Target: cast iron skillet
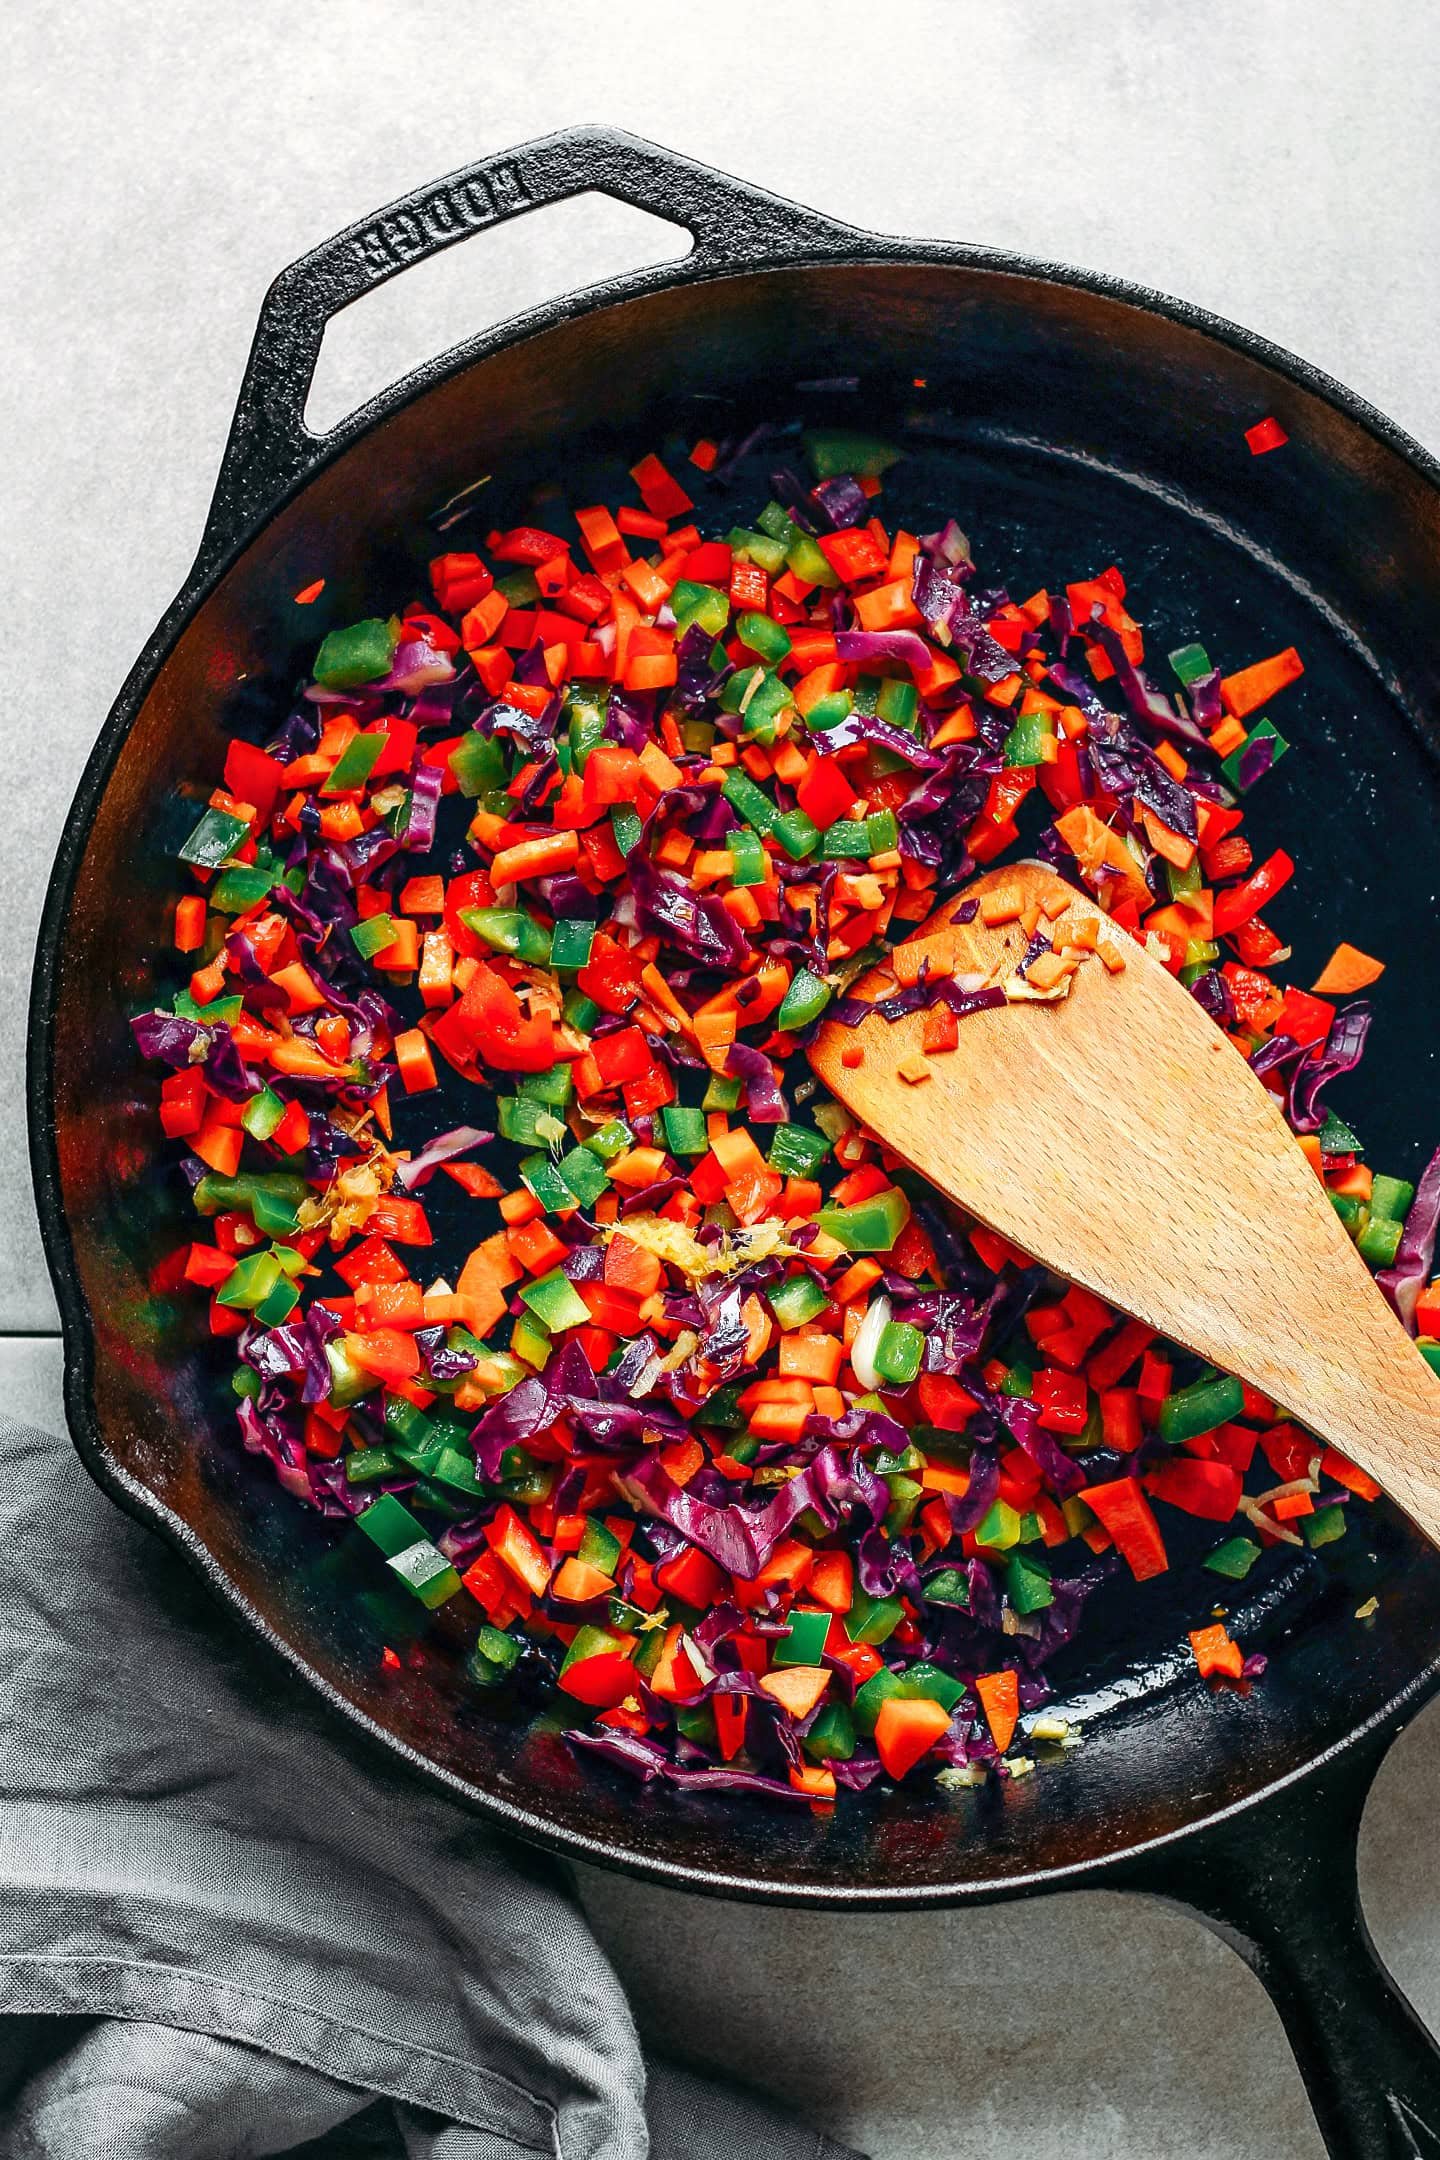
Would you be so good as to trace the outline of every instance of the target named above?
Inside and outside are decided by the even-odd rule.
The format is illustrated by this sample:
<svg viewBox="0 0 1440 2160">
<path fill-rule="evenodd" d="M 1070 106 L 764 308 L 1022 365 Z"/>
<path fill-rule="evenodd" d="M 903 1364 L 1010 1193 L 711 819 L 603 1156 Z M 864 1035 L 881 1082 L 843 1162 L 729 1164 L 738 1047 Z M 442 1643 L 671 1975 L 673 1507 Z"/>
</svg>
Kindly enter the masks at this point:
<svg viewBox="0 0 1440 2160">
<path fill-rule="evenodd" d="M 324 628 L 372 610 L 377 595 L 417 589 L 436 539 L 424 517 L 470 479 L 493 474 L 477 529 L 521 505 L 520 479 L 655 442 L 664 424 L 731 434 L 746 418 L 844 398 L 797 381 L 859 375 L 865 419 L 898 429 L 920 454 L 895 476 L 900 508 L 958 507 L 996 575 L 1033 584 L 1121 562 L 1158 649 L 1213 630 L 1231 664 L 1296 641 L 1309 669 L 1287 708 L 1300 749 L 1268 784 L 1261 815 L 1311 871 L 1296 979 L 1342 935 L 1408 961 L 1409 999 L 1384 994 L 1358 1108 L 1374 1158 L 1399 1171 L 1417 1159 L 1414 1106 L 1436 1100 L 1440 940 L 1417 952 L 1409 927 L 1435 919 L 1435 617 L 1440 598 L 1440 470 L 1418 447 L 1341 387 L 1244 331 L 1146 291 L 984 250 L 862 234 L 614 131 L 584 127 L 470 168 L 348 230 L 281 274 L 266 299 L 197 565 L 125 683 L 85 773 L 50 886 L 34 978 L 29 1105 L 39 1211 L 65 1328 L 69 1420 L 85 1464 L 114 1499 L 159 1530 L 327 1700 L 427 1776 L 536 1843 L 695 1891 L 860 1909 L 959 1903 L 1057 1887 L 1131 1887 L 1193 1909 L 1247 1958 L 1281 2009 L 1332 2153 L 1378 2157 L 1440 2149 L 1440 2056 L 1375 1958 L 1357 1903 L 1355 1841 L 1365 1792 L 1388 1743 L 1440 1681 L 1440 1559 L 1391 1511 L 1345 1541 L 1338 1573 L 1301 1560 L 1237 1614 L 1237 1632 L 1270 1650 L 1269 1676 L 1247 1699 L 1205 1692 L 1182 1655 L 1195 1589 L 1101 1602 L 1070 1685 L 1092 1717 L 1082 1749 L 1007 1787 L 945 1796 L 927 1785 L 846 1801 L 834 1818 L 641 1788 L 573 1759 L 546 1718 L 505 1723 L 476 1711 L 443 1650 L 397 1679 L 380 1673 L 333 1536 L 234 1449 L 221 1369 L 175 1308 L 146 1294 L 147 1265 L 175 1242 L 184 1199 L 157 1146 L 153 1087 L 132 1056 L 126 1018 L 154 997 L 143 957 L 166 946 L 174 848 L 212 782 L 231 722 L 282 702 Z M 326 319 L 374 285 L 476 228 L 594 188 L 688 227 L 693 254 L 542 307 L 430 364 L 320 440 L 304 427 L 305 400 Z M 1240 431 L 1273 411 L 1292 439 L 1281 455 L 1252 461 Z M 323 605 L 297 611 L 291 596 L 323 573 Z M 1379 1618 L 1354 1618 L 1374 1588 Z"/>
</svg>

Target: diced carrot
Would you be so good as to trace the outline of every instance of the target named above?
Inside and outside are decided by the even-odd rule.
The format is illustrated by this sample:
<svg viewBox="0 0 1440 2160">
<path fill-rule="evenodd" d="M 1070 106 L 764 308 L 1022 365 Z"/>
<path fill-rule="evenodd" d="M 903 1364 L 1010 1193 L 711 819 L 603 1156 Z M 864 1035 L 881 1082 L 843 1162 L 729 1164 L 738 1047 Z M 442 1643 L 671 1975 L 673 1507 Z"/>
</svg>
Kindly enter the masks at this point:
<svg viewBox="0 0 1440 2160">
<path fill-rule="evenodd" d="M 1348 995 L 1369 986 L 1384 972 L 1385 963 L 1371 958 L 1352 945 L 1342 942 L 1336 948 L 1312 988 L 1314 992 L 1335 996 Z"/>
<path fill-rule="evenodd" d="M 1237 719 L 1243 719 L 1266 703 L 1279 691 L 1297 679 L 1305 671 L 1298 652 L 1292 647 L 1221 680 L 1220 689 L 1222 703 L 1226 711 Z"/>
<path fill-rule="evenodd" d="M 551 1582 L 549 1594 L 558 1601 L 578 1604 L 613 1595 L 616 1581 L 598 1568 L 572 1555 L 564 1560 Z"/>
<path fill-rule="evenodd" d="M 759 1686 L 795 1720 L 803 1719 L 814 1709 L 828 1688 L 831 1676 L 829 1667 L 790 1666 L 762 1674 Z"/>
<path fill-rule="evenodd" d="M 1019 1716 L 1018 1678 L 1014 1671 L 1005 1670 L 977 1676 L 974 1684 L 996 1747 L 1003 1753 L 1010 1746 Z"/>
<path fill-rule="evenodd" d="M 925 1697 L 890 1696 L 880 1705 L 875 1731 L 876 1748 L 887 1774 L 898 1782 L 928 1753 L 948 1729 L 951 1715 L 938 1701 Z"/>
<path fill-rule="evenodd" d="M 1239 1680 L 1243 1670 L 1243 1653 L 1228 1636 L 1223 1624 L 1217 1623 L 1201 1629 L 1190 1631 L 1188 1637 L 1197 1667 L 1203 1678 L 1218 1676 Z"/>
<path fill-rule="evenodd" d="M 419 1028 L 404 1031 L 395 1038 L 393 1047 L 396 1062 L 407 1093 L 411 1093 L 436 1088 L 438 1082 L 428 1041 Z"/>
</svg>

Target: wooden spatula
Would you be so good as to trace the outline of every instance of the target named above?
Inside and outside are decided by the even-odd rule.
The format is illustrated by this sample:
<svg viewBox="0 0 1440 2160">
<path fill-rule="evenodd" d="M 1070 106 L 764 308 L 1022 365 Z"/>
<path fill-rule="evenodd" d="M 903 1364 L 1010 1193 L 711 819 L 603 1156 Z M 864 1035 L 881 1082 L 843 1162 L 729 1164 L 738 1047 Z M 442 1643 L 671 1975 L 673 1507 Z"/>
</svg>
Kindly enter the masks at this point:
<svg viewBox="0 0 1440 2160">
<path fill-rule="evenodd" d="M 1123 970 L 1111 973 L 1098 955 L 1079 967 L 1061 1003 L 1014 1002 L 960 1018 L 955 1050 L 921 1057 L 922 1014 L 823 1025 L 809 1055 L 823 1083 L 889 1146 L 965 1210 L 1029 1254 L 1219 1367 L 1249 1381 L 1372 1474 L 1435 1542 L 1440 1543 L 1440 1383 L 1390 1310 L 1268 1092 L 1184 987 L 1133 940 L 1104 926 L 1095 904 L 1077 892 L 1067 913 L 1044 925 L 1055 937 L 1090 918 L 1123 956 Z M 1056 907 L 1064 888 L 1047 866 L 1024 863 L 988 872 L 934 915 L 907 945 L 949 961 L 954 974 L 1002 981 L 1012 974 L 1028 943 L 1023 925 L 954 920 L 968 899 L 997 913 L 997 895 Z M 894 992 L 894 975 L 882 967 L 859 981 L 852 994 L 871 1000 Z M 864 1061 L 847 1068 L 842 1053 L 858 1044 Z M 913 1085 L 900 1069 L 930 1075 Z"/>
</svg>

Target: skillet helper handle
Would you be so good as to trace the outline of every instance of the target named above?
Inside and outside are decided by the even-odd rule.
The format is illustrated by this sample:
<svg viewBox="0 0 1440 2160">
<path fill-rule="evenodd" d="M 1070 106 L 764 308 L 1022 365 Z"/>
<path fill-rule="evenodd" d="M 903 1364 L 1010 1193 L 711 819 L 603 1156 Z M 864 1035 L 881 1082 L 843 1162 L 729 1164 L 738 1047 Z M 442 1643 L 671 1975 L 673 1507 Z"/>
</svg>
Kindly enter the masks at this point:
<svg viewBox="0 0 1440 2160">
<path fill-rule="evenodd" d="M 671 265 L 658 275 L 687 279 L 839 253 L 855 239 L 848 227 L 621 130 L 586 125 L 568 129 L 473 164 L 403 198 L 339 233 L 279 273 L 264 299 L 202 544 L 199 567 L 210 568 L 321 460 L 330 441 L 309 431 L 303 417 L 326 324 L 333 315 L 394 275 L 485 228 L 594 189 L 689 230 L 695 246 L 678 271 Z"/>
<path fill-rule="evenodd" d="M 1371 1939 L 1359 1902 L 1356 1848 L 1365 1798 L 1392 1734 L 1381 1742 L 1352 1746 L 1325 1769 L 1187 1840 L 1181 1890 L 1174 1859 L 1147 1858 L 1121 1865 L 1116 1885 L 1139 1889 L 1196 1914 L 1240 1955 L 1262 1983 L 1281 2017 L 1331 2160 L 1440 2160 L 1440 2049 L 1386 1969 Z"/>
</svg>

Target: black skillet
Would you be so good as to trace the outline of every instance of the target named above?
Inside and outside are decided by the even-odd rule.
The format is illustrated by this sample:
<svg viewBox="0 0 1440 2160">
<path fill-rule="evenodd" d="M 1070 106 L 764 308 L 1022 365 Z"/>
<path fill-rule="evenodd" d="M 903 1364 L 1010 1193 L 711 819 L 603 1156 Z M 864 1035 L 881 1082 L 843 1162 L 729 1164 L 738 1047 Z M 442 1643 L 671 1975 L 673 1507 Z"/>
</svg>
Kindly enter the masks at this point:
<svg viewBox="0 0 1440 2160">
<path fill-rule="evenodd" d="M 1202 1577 L 1101 1594 L 1081 1660 L 1057 1678 L 1089 1716 L 1084 1746 L 1023 1782 L 947 1796 L 927 1784 L 845 1801 L 834 1818 L 639 1787 L 573 1759 L 546 1718 L 506 1723 L 474 1712 L 452 1657 L 436 1651 L 397 1680 L 381 1672 L 333 1537 L 234 1448 L 221 1368 L 178 1308 L 146 1293 L 148 1264 L 176 1242 L 184 1198 L 157 1145 L 153 1088 L 133 1059 L 126 1018 L 154 995 L 145 957 L 166 946 L 174 848 L 218 768 L 226 734 L 278 711 L 323 630 L 421 584 L 426 557 L 516 513 L 541 476 L 650 446 L 666 427 L 732 437 L 757 415 L 855 417 L 901 435 L 913 453 L 887 495 L 908 518 L 957 506 L 992 573 L 1021 589 L 1121 563 L 1157 649 L 1208 634 L 1229 666 L 1296 642 L 1308 666 L 1286 709 L 1299 747 L 1268 783 L 1257 817 L 1309 870 L 1284 916 L 1302 981 L 1340 935 L 1407 963 L 1387 977 L 1363 1081 L 1343 1103 L 1386 1168 L 1412 1172 L 1433 1128 L 1440 1007 L 1433 816 L 1440 797 L 1433 734 L 1440 593 L 1440 470 L 1421 449 L 1339 385 L 1236 327 L 1149 292 L 973 247 L 872 237 L 614 131 L 584 127 L 472 167 L 349 229 L 282 273 L 266 298 L 198 563 L 126 681 L 85 772 L 50 885 L 34 977 L 28 1106 L 40 1216 L 64 1324 L 69 1422 L 86 1465 L 111 1496 L 164 1534 L 321 1694 L 407 1762 L 523 1838 L 696 1892 L 856 1909 L 963 1903 L 1058 1887 L 1132 1888 L 1192 1909 L 1246 1957 L 1280 2008 L 1331 2153 L 1370 2159 L 1440 2150 L 1440 2056 L 1375 1957 L 1357 1902 L 1355 1840 L 1366 1791 L 1389 1743 L 1440 1682 L 1440 1560 L 1392 1510 L 1351 1531 L 1334 1565 L 1278 1561 L 1233 1624 L 1271 1663 L 1249 1698 L 1208 1695 L 1182 1656 Z M 328 317 L 397 271 L 484 226 L 592 188 L 673 220 L 696 239 L 690 256 L 553 302 L 436 360 L 319 440 L 304 427 L 305 398 Z M 482 516 L 439 540 L 426 514 L 486 473 Z M 1280 454 L 1252 460 L 1241 430 L 1273 412 L 1292 438 Z M 299 610 L 292 595 L 323 574 L 323 602 Z M 855 375 L 861 394 L 796 386 Z"/>
</svg>

